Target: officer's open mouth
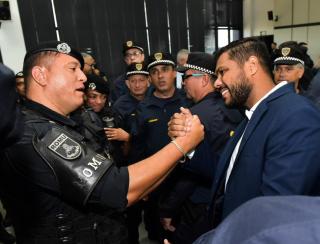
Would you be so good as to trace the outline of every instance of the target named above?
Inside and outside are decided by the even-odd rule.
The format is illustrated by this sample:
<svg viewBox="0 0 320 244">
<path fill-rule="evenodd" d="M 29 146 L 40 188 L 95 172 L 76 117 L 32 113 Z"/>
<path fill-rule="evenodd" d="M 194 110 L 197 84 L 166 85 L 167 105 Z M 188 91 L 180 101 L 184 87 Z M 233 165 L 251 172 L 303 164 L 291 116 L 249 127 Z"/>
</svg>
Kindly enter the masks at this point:
<svg viewBox="0 0 320 244">
<path fill-rule="evenodd" d="M 76 90 L 76 91 L 83 92 L 83 94 L 85 89 L 83 88 L 79 88 L 77 89 Z"/>
</svg>

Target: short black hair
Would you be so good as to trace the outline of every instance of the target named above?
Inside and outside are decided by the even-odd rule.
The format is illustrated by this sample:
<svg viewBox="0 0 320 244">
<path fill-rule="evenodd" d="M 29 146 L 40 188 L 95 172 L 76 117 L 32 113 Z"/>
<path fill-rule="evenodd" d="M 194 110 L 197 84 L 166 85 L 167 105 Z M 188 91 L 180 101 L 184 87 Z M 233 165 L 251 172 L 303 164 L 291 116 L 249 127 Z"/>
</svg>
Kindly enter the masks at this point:
<svg viewBox="0 0 320 244">
<path fill-rule="evenodd" d="M 29 80 L 31 76 L 31 71 L 33 67 L 41 64 L 45 66 L 48 66 L 52 60 L 52 58 L 58 55 L 59 53 L 51 51 L 47 51 L 43 52 L 40 52 L 33 55 L 24 61 L 23 68 L 23 72 L 25 80 L 26 88 L 27 89 L 29 84 Z"/>
<path fill-rule="evenodd" d="M 248 60 L 250 56 L 256 56 L 258 59 L 263 69 L 272 77 L 271 65 L 271 58 L 265 43 L 257 38 L 251 37 L 247 37 L 249 38 L 244 38 L 230 43 L 226 46 L 218 50 L 216 58 L 218 60 L 221 55 L 226 52 L 228 53 L 230 59 L 236 61 L 243 68 L 244 63 Z"/>
</svg>

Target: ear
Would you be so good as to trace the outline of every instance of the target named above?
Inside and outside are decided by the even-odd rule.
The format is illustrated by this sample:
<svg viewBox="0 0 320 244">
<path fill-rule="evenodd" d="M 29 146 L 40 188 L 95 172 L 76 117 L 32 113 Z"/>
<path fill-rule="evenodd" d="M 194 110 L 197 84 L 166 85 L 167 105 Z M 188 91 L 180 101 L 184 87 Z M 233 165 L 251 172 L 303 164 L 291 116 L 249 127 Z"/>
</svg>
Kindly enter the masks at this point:
<svg viewBox="0 0 320 244">
<path fill-rule="evenodd" d="M 208 86 L 207 85 L 210 81 L 210 79 L 208 75 L 204 75 L 202 80 L 201 83 L 202 87 Z"/>
<path fill-rule="evenodd" d="M 129 80 L 126 79 L 125 82 L 127 87 L 129 88 Z"/>
<path fill-rule="evenodd" d="M 299 68 L 298 71 L 298 75 L 299 79 L 301 79 L 304 73 L 304 68 Z"/>
<path fill-rule="evenodd" d="M 31 73 L 33 78 L 35 82 L 41 86 L 42 86 L 46 85 L 47 81 L 46 80 L 46 75 L 47 77 L 46 71 L 47 71 L 45 67 L 36 66 L 35 65 L 32 69 Z"/>
<path fill-rule="evenodd" d="M 174 76 L 176 80 L 177 74 L 177 72 L 174 67 Z"/>
<path fill-rule="evenodd" d="M 151 76 L 149 74 L 149 83 L 150 85 L 154 83 L 153 82 Z"/>
<path fill-rule="evenodd" d="M 258 70 L 258 66 L 259 62 L 257 57 L 255 56 L 250 56 L 247 62 L 248 62 L 249 68 L 249 74 L 252 76 L 256 74 Z"/>
</svg>

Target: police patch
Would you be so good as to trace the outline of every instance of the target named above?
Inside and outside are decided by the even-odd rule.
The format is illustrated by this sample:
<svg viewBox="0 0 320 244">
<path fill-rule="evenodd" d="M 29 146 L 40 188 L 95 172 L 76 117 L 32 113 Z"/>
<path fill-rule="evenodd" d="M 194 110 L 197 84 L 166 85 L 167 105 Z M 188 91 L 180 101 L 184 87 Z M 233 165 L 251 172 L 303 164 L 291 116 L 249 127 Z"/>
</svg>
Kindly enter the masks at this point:
<svg viewBox="0 0 320 244">
<path fill-rule="evenodd" d="M 137 71 L 140 71 L 142 68 L 143 67 L 141 63 L 137 63 L 135 66 Z"/>
<path fill-rule="evenodd" d="M 71 51 L 71 47 L 66 43 L 61 43 L 57 45 L 57 49 L 60 53 L 69 54 Z"/>
<path fill-rule="evenodd" d="M 162 53 L 156 53 L 155 52 L 154 57 L 157 61 L 162 60 L 163 56 Z"/>
<path fill-rule="evenodd" d="M 94 83 L 89 83 L 89 86 L 88 84 L 89 89 L 94 90 L 96 89 L 96 84 Z"/>
<path fill-rule="evenodd" d="M 133 42 L 131 41 L 127 41 L 126 43 L 127 47 L 132 47 L 133 46 Z"/>
<path fill-rule="evenodd" d="M 72 160 L 78 158 L 81 154 L 81 146 L 75 141 L 63 133 L 61 133 L 48 147 L 50 150 L 57 154 L 61 157 L 68 160 Z"/>
<path fill-rule="evenodd" d="M 286 48 L 282 48 L 281 51 L 282 55 L 284 56 L 288 56 L 290 54 L 291 48 L 285 47 Z"/>
</svg>

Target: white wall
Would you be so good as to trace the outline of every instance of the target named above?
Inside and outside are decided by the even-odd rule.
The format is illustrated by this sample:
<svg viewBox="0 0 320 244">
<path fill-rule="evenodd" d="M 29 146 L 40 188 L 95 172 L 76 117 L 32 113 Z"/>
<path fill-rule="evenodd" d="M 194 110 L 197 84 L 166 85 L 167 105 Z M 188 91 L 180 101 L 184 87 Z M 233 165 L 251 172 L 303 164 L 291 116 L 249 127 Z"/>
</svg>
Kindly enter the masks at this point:
<svg viewBox="0 0 320 244">
<path fill-rule="evenodd" d="M 274 0 L 243 0 L 243 17 L 244 15 L 243 24 L 243 29 L 244 37 L 255 36 L 260 36 L 261 34 L 268 35 L 274 35 L 274 21 L 268 20 L 267 12 L 274 9 Z"/>
<path fill-rule="evenodd" d="M 274 27 L 320 22 L 320 13 L 319 15 L 320 4 L 320 0 L 243 0 L 244 22 L 244 36 L 259 36 L 261 31 L 267 31 L 267 35 L 274 34 L 274 40 L 279 44 L 285 41 L 291 40 L 301 42 L 307 42 L 309 47 L 309 54 L 314 61 L 320 56 L 320 26 L 301 27 L 289 28 L 274 29 Z M 278 21 L 268 21 L 267 16 L 267 11 L 273 10 L 274 16 L 278 15 Z"/>
<path fill-rule="evenodd" d="M 9 0 L 11 15 L 11 20 L 5 21 L 0 21 L 2 22 L 0 30 L 0 44 L 1 52 L 3 63 L 12 69 L 16 73 L 22 70 L 23 63 L 23 59 L 26 52 L 22 29 L 19 12 L 17 2 L 17 0 Z"/>
</svg>

